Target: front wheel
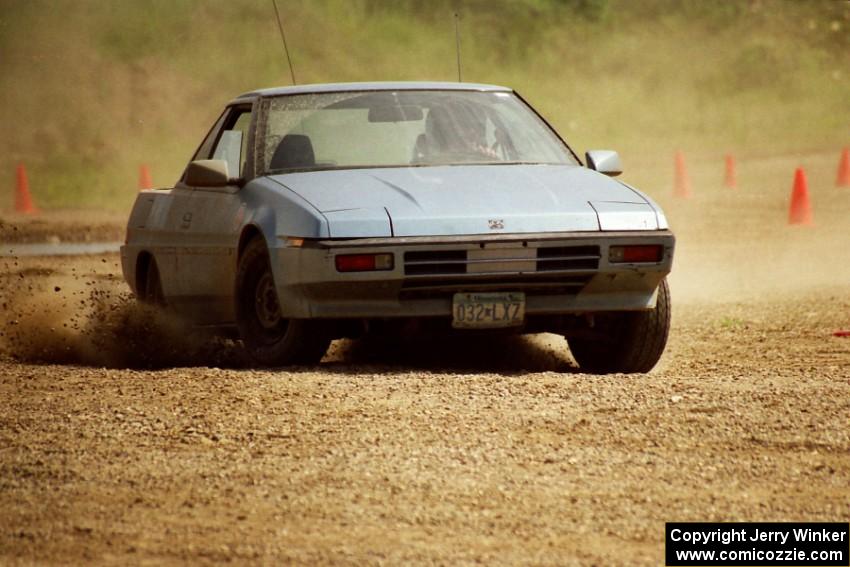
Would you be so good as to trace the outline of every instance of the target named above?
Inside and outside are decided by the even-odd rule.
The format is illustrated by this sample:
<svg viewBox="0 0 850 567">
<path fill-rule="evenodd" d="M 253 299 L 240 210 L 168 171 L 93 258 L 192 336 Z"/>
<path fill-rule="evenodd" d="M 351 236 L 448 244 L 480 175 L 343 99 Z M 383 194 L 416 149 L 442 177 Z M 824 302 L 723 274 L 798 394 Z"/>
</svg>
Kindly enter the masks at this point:
<svg viewBox="0 0 850 567">
<path fill-rule="evenodd" d="M 318 322 L 300 319 L 286 319 L 281 316 L 277 292 L 266 246 L 263 238 L 255 238 L 247 246 L 239 262 L 236 280 L 236 321 L 243 343 L 251 358 L 262 366 L 278 366 L 296 363 L 317 363 L 327 351 L 330 341 Z"/>
<path fill-rule="evenodd" d="M 584 338 L 572 338 L 568 340 L 569 348 L 580 368 L 584 371 L 597 374 L 614 373 L 642 373 L 649 372 L 659 360 L 665 348 L 669 332 L 671 307 L 669 288 L 665 278 L 659 286 L 655 309 L 647 311 L 613 313 L 596 315 L 596 326 L 602 337 L 592 339 Z"/>
</svg>

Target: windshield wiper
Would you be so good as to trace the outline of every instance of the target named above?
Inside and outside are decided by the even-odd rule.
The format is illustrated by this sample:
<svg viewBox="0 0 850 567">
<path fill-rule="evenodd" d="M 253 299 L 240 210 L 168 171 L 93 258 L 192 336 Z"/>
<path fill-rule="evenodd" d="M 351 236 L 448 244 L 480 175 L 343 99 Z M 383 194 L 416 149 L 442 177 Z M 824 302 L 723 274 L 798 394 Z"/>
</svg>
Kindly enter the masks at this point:
<svg viewBox="0 0 850 567">
<path fill-rule="evenodd" d="M 562 163 L 531 161 L 518 161 L 465 162 L 427 163 L 395 164 L 387 165 L 358 165 L 336 166 L 324 166 L 267 170 L 264 175 L 271 175 L 323 171 L 353 170 L 366 169 L 409 168 L 434 167 L 484 166 L 515 165 L 571 165 Z"/>
</svg>

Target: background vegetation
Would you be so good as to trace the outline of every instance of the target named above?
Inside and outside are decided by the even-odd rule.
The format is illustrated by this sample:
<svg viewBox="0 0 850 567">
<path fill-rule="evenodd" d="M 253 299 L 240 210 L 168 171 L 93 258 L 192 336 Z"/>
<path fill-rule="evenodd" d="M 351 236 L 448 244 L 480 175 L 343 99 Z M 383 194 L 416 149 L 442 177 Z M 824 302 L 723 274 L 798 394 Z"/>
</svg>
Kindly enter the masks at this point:
<svg viewBox="0 0 850 567">
<path fill-rule="evenodd" d="M 461 16 L 464 80 L 512 85 L 541 110 L 580 153 L 597 146 L 620 149 L 628 168 L 667 164 L 675 148 L 710 159 L 732 150 L 739 156 L 835 151 L 850 141 L 850 2 L 825 0 L 504 0 L 279 0 L 298 82 L 381 80 L 456 80 L 453 12 Z M 0 210 L 11 206 L 15 162 L 27 164 L 34 196 L 41 207 L 127 209 L 134 195 L 139 164 L 150 164 L 155 184 L 171 184 L 226 101 L 246 90 L 290 83 L 271 0 L 0 0 Z"/>
</svg>

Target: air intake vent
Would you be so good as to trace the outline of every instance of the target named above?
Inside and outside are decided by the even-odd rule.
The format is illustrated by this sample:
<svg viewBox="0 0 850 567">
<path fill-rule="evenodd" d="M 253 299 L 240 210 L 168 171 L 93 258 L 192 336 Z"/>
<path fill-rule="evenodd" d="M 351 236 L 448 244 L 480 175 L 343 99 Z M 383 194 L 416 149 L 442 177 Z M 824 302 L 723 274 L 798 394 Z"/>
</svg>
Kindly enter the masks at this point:
<svg viewBox="0 0 850 567">
<path fill-rule="evenodd" d="M 411 251 L 405 253 L 404 257 L 405 275 L 413 275 L 454 274 L 466 274 L 467 250 L 435 250 L 433 251 Z"/>
<path fill-rule="evenodd" d="M 598 270 L 600 255 L 599 246 L 564 246 L 558 247 L 539 248 L 537 252 L 537 272 L 572 270 Z"/>
</svg>

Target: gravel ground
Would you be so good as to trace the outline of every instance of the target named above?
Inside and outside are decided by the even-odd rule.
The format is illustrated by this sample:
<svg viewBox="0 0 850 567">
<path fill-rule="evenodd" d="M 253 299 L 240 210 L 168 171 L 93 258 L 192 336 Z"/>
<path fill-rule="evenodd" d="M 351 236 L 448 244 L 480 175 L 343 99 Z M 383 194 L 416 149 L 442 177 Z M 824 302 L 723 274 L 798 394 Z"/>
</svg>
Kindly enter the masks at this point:
<svg viewBox="0 0 850 567">
<path fill-rule="evenodd" d="M 840 319 L 825 301 L 828 290 L 778 312 L 775 303 L 682 306 L 664 367 L 648 375 L 599 377 L 566 371 L 523 372 L 513 368 L 483 372 L 330 361 L 316 368 L 264 371 L 195 367 L 145 371 L 4 362 L 0 368 L 0 556 L 4 561 L 133 563 L 246 561 L 312 563 L 659 564 L 663 555 L 663 527 L 665 520 L 846 521 L 850 504 L 850 341 L 829 335 Z M 558 340 L 546 335 L 532 342 L 516 338 L 516 349 L 548 360 Z M 472 353 L 483 367 L 489 364 L 485 350 Z"/>
<path fill-rule="evenodd" d="M 673 329 L 667 353 L 657 369 L 646 375 L 591 376 L 577 371 L 563 340 L 552 335 L 455 344 L 416 342 L 405 351 L 370 343 L 336 342 L 321 366 L 266 371 L 246 369 L 236 345 L 222 340 L 212 343 L 135 306 L 118 278 L 117 257 L 7 260 L 0 275 L 2 310 L 0 347 L 0 563 L 235 563 L 661 565 L 665 521 L 848 521 L 850 503 L 850 339 L 833 336 L 834 330 L 850 328 L 850 264 L 836 243 L 846 239 L 850 193 L 821 198 L 817 228 L 789 231 L 782 220 L 706 219 L 704 203 L 667 205 L 678 224 L 679 250 L 671 286 L 674 299 Z M 782 213 L 777 198 L 765 210 Z M 731 210 L 715 199 L 712 211 Z"/>
<path fill-rule="evenodd" d="M 151 370 L 126 369 L 151 361 L 120 356 L 152 328 L 153 350 L 163 348 L 155 337 L 169 332 L 131 320 L 134 332 L 105 338 L 57 330 L 64 300 L 47 301 L 55 277 L 67 285 L 54 296 L 82 297 L 60 273 L 79 272 L 88 305 L 122 305 L 119 295 L 108 295 L 115 258 L 63 260 L 61 268 L 21 268 L 46 287 L 36 305 L 55 319 L 36 321 L 42 335 L 22 323 L 6 327 L 7 342 L 17 329 L 33 343 L 4 353 L 0 374 L 0 562 L 48 563 L 241 562 L 349 563 L 660 564 L 665 520 L 847 520 L 850 502 L 850 340 L 831 335 L 850 320 L 850 300 L 839 286 L 745 301 L 679 301 L 670 345 L 661 366 L 649 375 L 601 377 L 577 373 L 562 339 L 551 335 L 501 340 L 497 350 L 486 344 L 420 344 L 405 352 L 389 352 L 380 345 L 337 343 L 319 367 L 264 371 L 244 369 L 233 345 L 219 345 L 223 368 L 208 367 L 202 360 L 183 361 L 193 366 Z M 100 313 L 92 316 L 100 330 L 119 328 Z M 53 356 L 66 364 L 33 363 Z"/>
</svg>

